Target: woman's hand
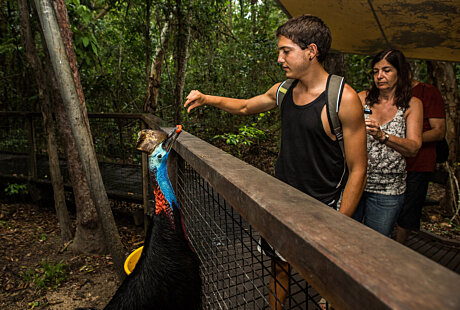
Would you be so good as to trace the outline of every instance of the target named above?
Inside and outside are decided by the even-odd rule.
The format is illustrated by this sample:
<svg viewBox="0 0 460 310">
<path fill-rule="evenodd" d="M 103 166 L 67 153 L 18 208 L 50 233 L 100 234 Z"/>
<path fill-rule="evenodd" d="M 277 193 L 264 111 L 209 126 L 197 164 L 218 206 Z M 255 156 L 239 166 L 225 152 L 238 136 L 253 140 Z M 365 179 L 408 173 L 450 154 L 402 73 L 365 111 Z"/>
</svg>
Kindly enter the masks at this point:
<svg viewBox="0 0 460 310">
<path fill-rule="evenodd" d="M 373 119 L 369 118 L 367 119 L 365 119 L 366 129 L 367 134 L 370 134 L 372 137 L 380 142 L 384 140 L 385 136 L 385 133 L 381 130 L 380 125 L 378 122 Z"/>
</svg>

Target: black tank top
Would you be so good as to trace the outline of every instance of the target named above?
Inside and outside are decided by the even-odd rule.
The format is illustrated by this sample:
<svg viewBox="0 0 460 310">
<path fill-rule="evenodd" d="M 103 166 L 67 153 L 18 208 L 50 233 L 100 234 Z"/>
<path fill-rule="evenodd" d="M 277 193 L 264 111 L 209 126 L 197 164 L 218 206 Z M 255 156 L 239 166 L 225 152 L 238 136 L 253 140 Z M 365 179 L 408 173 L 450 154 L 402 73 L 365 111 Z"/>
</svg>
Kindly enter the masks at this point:
<svg viewBox="0 0 460 310">
<path fill-rule="evenodd" d="M 293 100 L 292 90 L 298 82 L 296 81 L 287 93 L 281 106 L 281 116 L 282 130 L 281 147 L 275 169 L 275 176 L 281 180 L 328 205 L 335 208 L 339 199 L 348 175 L 346 170 L 343 156 L 338 142 L 331 139 L 324 130 L 321 119 L 321 112 L 327 101 L 327 90 L 310 103 L 302 106 L 296 105 Z"/>
</svg>

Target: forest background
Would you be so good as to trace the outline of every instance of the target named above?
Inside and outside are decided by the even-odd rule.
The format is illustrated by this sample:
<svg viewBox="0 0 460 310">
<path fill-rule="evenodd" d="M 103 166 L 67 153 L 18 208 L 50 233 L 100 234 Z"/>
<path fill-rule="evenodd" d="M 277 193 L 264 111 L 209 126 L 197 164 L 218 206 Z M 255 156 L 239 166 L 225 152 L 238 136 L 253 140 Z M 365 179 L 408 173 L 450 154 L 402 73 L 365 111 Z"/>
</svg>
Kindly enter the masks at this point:
<svg viewBox="0 0 460 310">
<path fill-rule="evenodd" d="M 234 155 L 244 158 L 249 145 L 263 142 L 276 142 L 279 131 L 278 112 L 274 111 L 248 117 L 238 117 L 210 108 L 198 109 L 188 116 L 182 106 L 184 95 L 194 88 L 206 93 L 239 98 L 247 98 L 264 92 L 275 83 L 284 80 L 285 76 L 277 62 L 277 51 L 275 31 L 288 18 L 273 0 L 206 1 L 202 0 L 182 1 L 149 1 L 66 0 L 67 9 L 80 76 L 88 112 L 109 112 L 136 113 L 146 111 L 152 112 L 169 124 L 182 123 L 186 130 L 207 141 L 218 144 L 226 144 Z M 17 2 L 9 0 L 2 7 L 0 25 L 0 111 L 40 111 L 36 84 L 21 43 Z M 332 58 L 340 59 L 339 69 L 330 71 L 341 71 L 347 82 L 358 92 L 367 88 L 371 78 L 369 64 L 372 55 L 332 54 Z M 412 60 L 411 64 L 418 79 L 424 82 L 430 82 L 429 62 L 422 60 Z M 32 25 L 37 46 L 41 45 L 38 20 L 32 11 Z M 158 95 L 152 100 L 149 96 L 148 88 L 154 77 Z M 460 78 L 459 64 L 454 64 L 456 79 Z"/>
<path fill-rule="evenodd" d="M 194 110 L 189 116 L 183 108 L 184 98 L 190 90 L 197 89 L 205 93 L 238 98 L 247 98 L 263 93 L 276 83 L 285 79 L 285 75 L 277 63 L 277 50 L 275 30 L 288 19 L 274 0 L 207 1 L 203 0 L 142 0 L 121 1 L 105 0 L 65 0 L 73 46 L 87 112 L 151 113 L 162 119 L 164 125 L 182 124 L 185 130 L 272 174 L 277 152 L 280 129 L 279 111 L 275 110 L 247 117 L 234 116 L 216 109 L 207 107 Z M 22 21 L 26 18 L 30 21 L 31 39 L 43 68 L 50 68 L 38 16 L 32 1 L 20 1 L 5 0 L 1 6 L 0 29 L 0 111 L 41 111 L 40 77 L 33 79 L 36 74 L 25 49 Z M 458 82 L 460 78 L 460 66 L 455 63 L 445 63 L 420 60 L 410 60 L 416 79 L 441 86 L 448 79 L 457 88 L 446 95 L 446 105 L 456 107 L 449 110 L 450 127 L 454 129 L 448 138 L 452 141 L 450 167 L 457 170 L 458 120 Z M 372 78 L 369 66 L 372 55 L 356 55 L 333 52 L 324 65 L 329 72 L 344 75 L 347 82 L 358 92 L 367 88 Z M 446 73 L 445 66 L 452 70 Z"/>
</svg>

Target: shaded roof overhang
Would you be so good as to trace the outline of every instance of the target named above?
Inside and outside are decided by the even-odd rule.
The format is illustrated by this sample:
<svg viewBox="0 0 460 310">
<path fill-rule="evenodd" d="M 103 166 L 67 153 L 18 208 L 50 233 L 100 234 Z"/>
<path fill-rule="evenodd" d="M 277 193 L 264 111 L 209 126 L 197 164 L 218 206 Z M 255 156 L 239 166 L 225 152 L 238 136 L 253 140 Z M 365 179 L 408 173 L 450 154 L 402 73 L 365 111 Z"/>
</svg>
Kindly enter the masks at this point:
<svg viewBox="0 0 460 310">
<path fill-rule="evenodd" d="M 373 55 L 380 51 L 389 47 L 401 50 L 409 58 L 460 62 L 460 0 L 373 0 L 354 0 L 350 1 L 342 0 L 276 0 L 289 17 L 305 14 L 311 14 L 319 17 L 330 27 L 332 34 L 332 50 L 348 53 Z"/>
</svg>

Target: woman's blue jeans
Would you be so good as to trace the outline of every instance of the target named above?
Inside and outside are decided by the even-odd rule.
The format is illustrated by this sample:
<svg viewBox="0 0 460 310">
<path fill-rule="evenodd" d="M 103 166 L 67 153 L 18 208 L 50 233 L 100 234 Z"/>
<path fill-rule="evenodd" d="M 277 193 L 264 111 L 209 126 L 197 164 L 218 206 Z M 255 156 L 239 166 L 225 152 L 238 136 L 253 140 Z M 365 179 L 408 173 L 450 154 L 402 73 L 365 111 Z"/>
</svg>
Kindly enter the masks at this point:
<svg viewBox="0 0 460 310">
<path fill-rule="evenodd" d="M 367 192 L 365 191 L 353 215 L 354 219 L 365 224 L 367 226 L 387 236 L 391 235 L 393 229 L 398 216 L 404 202 L 404 194 L 398 195 L 386 195 Z"/>
</svg>

